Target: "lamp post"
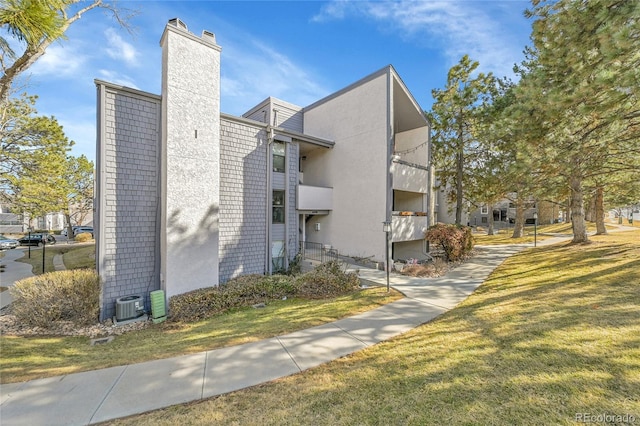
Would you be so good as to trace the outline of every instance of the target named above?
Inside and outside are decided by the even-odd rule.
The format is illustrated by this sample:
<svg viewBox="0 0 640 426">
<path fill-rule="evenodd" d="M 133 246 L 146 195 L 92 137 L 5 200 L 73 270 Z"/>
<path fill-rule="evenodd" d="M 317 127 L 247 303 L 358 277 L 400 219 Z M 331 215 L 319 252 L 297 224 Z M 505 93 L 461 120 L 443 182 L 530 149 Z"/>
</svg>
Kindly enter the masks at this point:
<svg viewBox="0 0 640 426">
<path fill-rule="evenodd" d="M 538 213 L 536 212 L 533 213 L 534 225 L 534 247 L 537 247 L 537 229 Z"/>
<path fill-rule="evenodd" d="M 32 229 L 29 225 L 28 230 L 28 258 L 31 258 L 31 243 L 30 245 L 31 239 L 31 231 Z"/>
<path fill-rule="evenodd" d="M 47 234 L 42 233 L 42 272 L 43 274 L 46 272 L 45 269 L 45 253 Z"/>
<path fill-rule="evenodd" d="M 386 242 L 385 246 L 386 258 L 385 266 L 386 272 L 386 278 L 387 292 L 390 292 L 389 273 L 390 275 L 389 254 L 389 238 L 391 230 L 391 221 L 387 220 L 388 221 L 383 222 L 383 230 L 386 235 Z"/>
</svg>

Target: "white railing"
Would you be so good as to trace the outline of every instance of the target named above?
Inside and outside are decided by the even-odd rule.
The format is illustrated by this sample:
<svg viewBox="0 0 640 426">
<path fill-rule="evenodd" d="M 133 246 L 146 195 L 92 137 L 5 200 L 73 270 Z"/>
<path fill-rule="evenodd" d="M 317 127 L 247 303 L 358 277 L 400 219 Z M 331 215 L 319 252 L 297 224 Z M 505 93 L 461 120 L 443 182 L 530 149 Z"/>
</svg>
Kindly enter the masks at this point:
<svg viewBox="0 0 640 426">
<path fill-rule="evenodd" d="M 424 239 L 424 233 L 427 229 L 428 225 L 428 221 L 426 216 L 418 216 L 415 215 L 411 216 L 392 216 L 392 242 L 412 241 Z"/>
<path fill-rule="evenodd" d="M 306 185 L 298 185 L 297 190 L 297 204 L 296 208 L 300 210 L 308 211 L 333 210 L 333 188 L 327 187 L 322 187 Z"/>
</svg>

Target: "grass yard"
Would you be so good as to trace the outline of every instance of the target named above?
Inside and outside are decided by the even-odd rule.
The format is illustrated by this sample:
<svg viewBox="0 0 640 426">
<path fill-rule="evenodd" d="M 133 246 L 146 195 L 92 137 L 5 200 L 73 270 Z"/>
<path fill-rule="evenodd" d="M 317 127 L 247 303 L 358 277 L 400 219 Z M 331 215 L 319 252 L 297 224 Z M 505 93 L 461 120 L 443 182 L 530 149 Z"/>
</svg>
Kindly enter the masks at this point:
<svg viewBox="0 0 640 426">
<path fill-rule="evenodd" d="M 67 269 L 90 268 L 95 268 L 95 243 L 90 243 L 86 244 L 58 244 L 45 247 L 45 267 L 47 272 L 54 271 L 53 258 L 56 254 L 63 254 L 63 261 Z M 28 258 L 27 249 L 25 249 L 25 255 L 16 261 L 32 264 L 32 272 L 36 275 L 42 274 L 42 249 L 31 247 L 31 257 Z"/>
<path fill-rule="evenodd" d="M 474 234 L 475 243 L 479 245 L 492 245 L 515 244 L 533 243 L 536 238 L 534 225 L 526 225 L 524 229 L 525 236 L 520 238 L 512 238 L 513 228 L 500 229 L 496 234 L 491 236 L 483 234 Z M 537 225 L 537 240 L 540 241 L 553 237 L 551 234 L 564 234 L 571 237 L 573 232 L 571 223 L 558 223 L 560 224 L 542 225 Z M 587 222 L 587 232 L 596 232 L 595 222 Z M 606 224 L 607 230 L 618 229 L 615 225 Z"/>
<path fill-rule="evenodd" d="M 379 425 L 394 424 L 427 425 L 459 424 L 528 425 L 551 424 L 560 425 L 579 424 L 577 414 L 633 416 L 640 423 L 640 234 L 640 230 L 593 237 L 590 245 L 555 245 L 528 250 L 507 260 L 483 285 L 462 304 L 435 320 L 396 338 L 303 373 L 201 402 L 175 406 L 147 414 L 111 422 L 116 425 L 197 425 L 220 424 L 262 425 L 303 424 L 326 425 Z"/>
<path fill-rule="evenodd" d="M 0 359 L 0 383 L 9 383 L 135 363 L 193 353 L 260 340 L 330 322 L 378 307 L 402 297 L 398 292 L 387 293 L 385 288 L 378 287 L 330 300 L 309 300 L 291 299 L 273 302 L 261 309 L 246 308 L 237 310 L 202 321 L 190 324 L 164 323 L 153 325 L 148 328 L 118 336 L 110 343 L 91 347 L 89 337 L 30 337 L 0 336 L 2 355 Z"/>
</svg>

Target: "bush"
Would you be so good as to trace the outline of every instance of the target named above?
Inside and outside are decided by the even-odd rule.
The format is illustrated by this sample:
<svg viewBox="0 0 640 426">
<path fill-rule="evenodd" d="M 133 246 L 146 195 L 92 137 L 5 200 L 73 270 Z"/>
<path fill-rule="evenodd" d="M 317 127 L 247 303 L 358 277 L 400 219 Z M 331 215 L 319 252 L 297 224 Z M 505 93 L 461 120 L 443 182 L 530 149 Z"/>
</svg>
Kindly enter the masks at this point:
<svg viewBox="0 0 640 426">
<path fill-rule="evenodd" d="M 408 265 L 404 267 L 401 273 L 403 275 L 414 277 L 439 277 L 445 274 L 448 270 L 448 266 L 446 261 L 436 258 L 433 262 L 425 264 L 416 264 Z"/>
<path fill-rule="evenodd" d="M 74 240 L 77 242 L 87 242 L 93 239 L 93 238 L 91 234 L 92 233 L 84 232 L 75 236 Z"/>
<path fill-rule="evenodd" d="M 171 320 L 178 321 L 196 321 L 204 319 L 232 308 L 250 306 L 260 303 L 265 303 L 295 294 L 295 288 L 292 277 L 279 275 L 265 276 L 253 274 L 239 277 L 219 286 L 197 290 L 172 297 L 169 302 L 169 308 Z"/>
<path fill-rule="evenodd" d="M 313 270 L 297 277 L 296 282 L 297 290 L 297 294 L 302 297 L 313 299 L 318 299 L 337 296 L 349 293 L 357 289 L 359 285 L 359 279 L 356 273 L 351 272 L 349 273 L 345 272 L 340 262 L 336 261 L 331 261 L 320 265 Z"/>
<path fill-rule="evenodd" d="M 69 321 L 77 325 L 86 325 L 95 324 L 99 318 L 100 279 L 95 270 L 87 269 L 78 269 L 52 272 L 21 280 L 15 283 L 10 289 L 13 299 L 12 312 L 21 323 L 31 326 L 49 327 L 54 321 Z"/>
<path fill-rule="evenodd" d="M 461 260 L 471 253 L 473 248 L 474 240 L 469 227 L 465 227 L 458 225 L 438 223 L 428 229 L 424 237 L 432 244 L 437 244 L 444 250 L 447 261 L 456 261 Z"/>
<path fill-rule="evenodd" d="M 171 297 L 169 301 L 170 320 L 187 322 L 203 320 L 212 316 L 233 308 L 245 307 L 293 296 L 316 299 L 338 296 L 358 289 L 359 279 L 355 273 L 346 273 L 341 267 L 339 262 L 333 261 L 324 264 L 305 274 L 296 276 L 284 275 L 265 276 L 256 274 L 241 276 L 219 286 L 201 289 Z"/>
</svg>

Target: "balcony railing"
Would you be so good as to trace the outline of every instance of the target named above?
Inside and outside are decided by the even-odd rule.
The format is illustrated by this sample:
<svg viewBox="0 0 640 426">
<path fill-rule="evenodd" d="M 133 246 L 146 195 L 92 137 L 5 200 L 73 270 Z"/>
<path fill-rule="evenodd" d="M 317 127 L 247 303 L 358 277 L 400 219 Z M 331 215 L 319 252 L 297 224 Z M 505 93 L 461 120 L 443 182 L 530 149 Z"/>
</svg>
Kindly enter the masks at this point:
<svg viewBox="0 0 640 426">
<path fill-rule="evenodd" d="M 392 242 L 412 241 L 424 239 L 424 234 L 428 227 L 428 219 L 425 212 L 400 212 L 392 217 Z"/>
<path fill-rule="evenodd" d="M 303 259 L 314 260 L 323 263 L 334 260 L 338 260 L 339 254 L 337 250 L 333 249 L 329 246 L 318 243 L 302 241 L 300 243 L 300 252 L 303 258 Z"/>
<path fill-rule="evenodd" d="M 394 161 L 392 166 L 393 180 L 393 189 L 421 193 L 427 193 L 428 185 L 428 172 L 426 167 L 415 165 L 401 161 Z"/>
<path fill-rule="evenodd" d="M 327 211 L 333 209 L 333 188 L 305 185 L 298 185 L 297 190 L 297 210 L 302 211 Z"/>
</svg>

